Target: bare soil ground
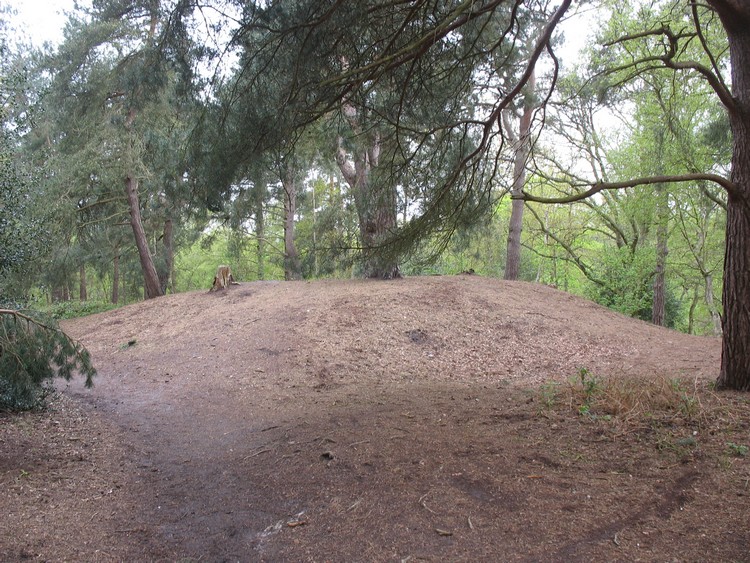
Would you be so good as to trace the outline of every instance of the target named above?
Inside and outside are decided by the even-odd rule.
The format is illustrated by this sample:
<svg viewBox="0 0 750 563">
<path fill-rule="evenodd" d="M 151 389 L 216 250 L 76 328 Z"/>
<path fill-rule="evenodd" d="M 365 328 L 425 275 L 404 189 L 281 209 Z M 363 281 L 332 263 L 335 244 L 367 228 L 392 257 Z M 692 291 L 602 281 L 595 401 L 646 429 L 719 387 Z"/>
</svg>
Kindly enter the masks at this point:
<svg viewBox="0 0 750 563">
<path fill-rule="evenodd" d="M 750 397 L 742 394 L 712 392 L 710 383 L 717 375 L 721 343 L 716 339 L 687 336 L 624 317 L 582 299 L 540 285 L 458 276 L 403 279 L 390 282 L 346 281 L 242 283 L 223 292 L 178 294 L 67 322 L 64 328 L 88 347 L 100 372 L 91 391 L 72 381 L 45 412 L 0 417 L 0 561 L 750 561 L 750 455 Z"/>
</svg>

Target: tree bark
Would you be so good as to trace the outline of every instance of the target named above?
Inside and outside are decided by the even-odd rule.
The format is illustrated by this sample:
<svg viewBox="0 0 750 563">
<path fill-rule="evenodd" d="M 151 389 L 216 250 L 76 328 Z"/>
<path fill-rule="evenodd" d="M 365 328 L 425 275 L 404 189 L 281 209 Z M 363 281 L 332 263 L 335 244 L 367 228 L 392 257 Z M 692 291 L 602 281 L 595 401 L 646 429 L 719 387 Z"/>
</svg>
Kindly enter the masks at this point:
<svg viewBox="0 0 750 563">
<path fill-rule="evenodd" d="M 173 222 L 169 218 L 165 220 L 162 239 L 162 258 L 161 267 L 158 273 L 159 283 L 162 294 L 166 294 L 167 288 L 171 279 L 173 267 L 174 259 L 173 232 Z"/>
<path fill-rule="evenodd" d="M 693 298 L 692 298 L 688 313 L 688 323 L 687 334 L 695 334 L 695 310 L 699 301 L 698 289 L 697 288 L 693 290 Z"/>
<path fill-rule="evenodd" d="M 87 284 L 86 275 L 85 264 L 82 263 L 79 268 L 79 276 L 80 280 L 79 284 L 79 301 L 83 302 L 87 301 Z"/>
<path fill-rule="evenodd" d="M 376 131 L 366 136 L 362 134 L 362 128 L 356 108 L 345 102 L 343 112 L 354 134 L 356 146 L 353 152 L 353 161 L 349 158 L 343 146 L 343 139 L 339 138 L 336 160 L 340 170 L 352 190 L 358 215 L 360 235 L 363 253 L 363 273 L 366 278 L 392 279 L 401 277 L 397 258 L 391 253 L 381 247 L 397 226 L 396 190 L 392 185 L 372 181 L 372 170 L 378 166 L 382 140 Z"/>
<path fill-rule="evenodd" d="M 704 274 L 705 290 L 704 294 L 705 296 L 705 301 L 711 315 L 713 326 L 713 332 L 714 336 L 722 336 L 722 323 L 721 316 L 718 311 L 714 302 L 713 283 L 713 276 L 710 274 Z"/>
<path fill-rule="evenodd" d="M 750 24 L 750 3 L 727 0 L 709 0 L 709 4 L 717 10 L 727 33 L 730 55 L 732 86 L 732 100 L 728 108 L 729 117 L 733 138 L 733 147 L 731 180 L 736 188 L 728 193 L 723 296 L 724 311 L 721 367 L 716 388 L 750 391 L 750 287 Z"/>
<path fill-rule="evenodd" d="M 652 323 L 659 326 L 665 326 L 666 322 L 666 292 L 665 279 L 666 263 L 668 251 L 668 208 L 667 193 L 663 185 L 657 185 L 655 192 L 657 209 L 656 254 L 656 263 L 653 287 L 652 316 Z"/>
<path fill-rule="evenodd" d="M 111 302 L 114 304 L 118 304 L 119 300 L 119 283 L 120 279 L 119 262 L 120 257 L 118 252 L 116 252 L 113 261 L 113 280 Z"/>
<path fill-rule="evenodd" d="M 506 121 L 506 133 L 515 141 L 514 168 L 514 173 L 510 196 L 520 199 L 513 199 L 509 227 L 506 251 L 506 263 L 504 279 L 509 280 L 518 280 L 520 272 L 521 240 L 525 203 L 521 198 L 526 179 L 526 161 L 528 157 L 530 148 L 530 137 L 531 123 L 535 106 L 533 100 L 533 91 L 535 87 L 535 74 L 533 70 L 528 83 L 524 104 L 523 113 L 520 118 L 518 135 L 515 139 L 511 128 Z"/>
<path fill-rule="evenodd" d="M 130 213 L 130 221 L 139 255 L 140 263 L 144 278 L 145 297 L 148 299 L 163 295 L 161 288 L 159 277 L 156 270 L 152 256 L 148 247 L 148 243 L 141 217 L 138 194 L 138 180 L 129 175 L 125 179 L 126 191 Z"/>
<path fill-rule="evenodd" d="M 284 170 L 282 182 L 284 193 L 284 243 L 285 251 L 284 260 L 285 280 L 297 280 L 301 279 L 301 265 L 299 255 L 295 242 L 295 218 L 297 207 L 297 187 L 295 179 L 295 170 L 290 165 Z"/>
<path fill-rule="evenodd" d="M 255 199 L 254 203 L 255 211 L 255 225 L 257 245 L 257 276 L 258 280 L 265 280 L 265 226 L 264 203 L 266 188 L 265 183 L 261 180 L 256 180 L 256 183 L 254 195 Z"/>
</svg>

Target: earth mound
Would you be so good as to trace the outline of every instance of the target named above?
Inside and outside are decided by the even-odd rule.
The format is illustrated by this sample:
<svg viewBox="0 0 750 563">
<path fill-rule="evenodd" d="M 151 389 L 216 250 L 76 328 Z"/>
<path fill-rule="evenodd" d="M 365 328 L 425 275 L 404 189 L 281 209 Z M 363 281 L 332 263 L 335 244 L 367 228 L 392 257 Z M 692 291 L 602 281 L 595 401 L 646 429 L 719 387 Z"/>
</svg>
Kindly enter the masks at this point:
<svg viewBox="0 0 750 563">
<path fill-rule="evenodd" d="M 65 330 L 88 346 L 99 372 L 93 391 L 72 382 L 48 412 L 0 419 L 2 508 L 6 513 L 0 544 L 1 559 L 91 560 L 334 561 L 740 560 L 747 555 L 749 510 L 744 498 L 750 473 L 743 451 L 750 425 L 746 398 L 739 394 L 716 395 L 709 388 L 719 366 L 720 340 L 685 335 L 637 321 L 546 286 L 465 276 L 378 281 L 244 282 L 225 291 L 171 295 L 65 323 Z M 649 413 L 632 420 L 589 412 L 568 389 L 581 372 L 596 386 L 598 377 L 672 381 L 681 402 L 674 410 Z"/>
</svg>

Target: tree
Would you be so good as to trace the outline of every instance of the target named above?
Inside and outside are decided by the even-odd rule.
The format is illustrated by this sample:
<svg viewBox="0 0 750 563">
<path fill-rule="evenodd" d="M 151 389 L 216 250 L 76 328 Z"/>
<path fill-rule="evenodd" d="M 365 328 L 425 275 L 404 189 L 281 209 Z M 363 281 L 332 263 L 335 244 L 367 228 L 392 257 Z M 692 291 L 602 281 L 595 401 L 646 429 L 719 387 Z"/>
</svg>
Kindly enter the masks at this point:
<svg viewBox="0 0 750 563">
<path fill-rule="evenodd" d="M 330 122 L 338 166 L 353 194 L 358 214 L 365 276 L 395 277 L 399 261 L 424 240 L 424 232 L 436 233 L 436 247 L 446 242 L 458 225 L 471 223 L 478 215 L 489 213 L 491 196 L 500 172 L 496 162 L 487 163 L 476 157 L 487 150 L 499 135 L 489 127 L 509 104 L 512 96 L 489 117 L 480 100 L 484 94 L 495 97 L 501 75 L 486 70 L 496 67 L 491 57 L 499 53 L 495 29 L 510 37 L 516 31 L 518 3 L 511 5 L 495 0 L 479 7 L 471 3 L 420 1 L 412 6 L 371 1 L 360 3 L 355 10 L 346 10 L 340 2 L 312 2 L 305 0 L 248 9 L 239 34 L 245 42 L 243 63 L 238 72 L 248 86 L 240 90 L 256 100 L 260 95 L 250 87 L 262 84 L 270 69 L 275 70 L 276 116 L 281 116 L 281 130 L 294 131 L 320 120 Z M 409 196 L 408 218 L 416 215 L 416 220 L 399 226 L 395 209 Z M 461 168 L 471 169 L 471 174 L 455 173 Z"/>
<path fill-rule="evenodd" d="M 283 192 L 283 202 L 284 250 L 284 271 L 286 280 L 296 280 L 301 279 L 302 275 L 300 259 L 295 240 L 295 217 L 297 213 L 297 198 L 299 190 L 299 171 L 294 161 L 290 162 L 282 162 L 280 173 Z"/>
<path fill-rule="evenodd" d="M 504 276 L 505 280 L 517 280 L 519 276 L 521 256 L 521 239 L 525 204 L 521 196 L 524 190 L 527 176 L 526 171 L 533 144 L 532 131 L 532 121 L 542 101 L 537 98 L 537 67 L 532 67 L 527 83 L 520 93 L 519 109 L 509 107 L 502 112 L 502 119 L 506 137 L 510 143 L 513 154 L 512 161 L 512 180 L 509 191 L 512 201 L 507 241 L 506 262 Z M 507 53 L 500 52 L 505 56 L 495 56 L 496 72 L 500 77 L 503 89 L 513 85 L 517 79 L 514 72 L 509 71 L 509 67 L 518 66 L 517 72 L 523 72 L 523 62 L 527 57 L 527 53 L 534 47 L 533 42 L 542 30 L 547 16 L 546 9 L 533 6 L 528 10 L 520 10 L 518 25 L 523 34 L 519 47 L 509 49 Z M 511 116 L 517 117 L 518 125 L 515 131 L 513 127 Z"/>
<path fill-rule="evenodd" d="M 508 231 L 506 258 L 506 264 L 504 276 L 506 280 L 517 280 L 519 275 L 521 252 L 521 235 L 523 223 L 523 212 L 525 205 L 522 196 L 526 181 L 526 169 L 528 156 L 530 152 L 531 136 L 531 125 L 534 109 L 533 93 L 535 82 L 535 77 L 533 71 L 525 95 L 517 135 L 513 130 L 506 113 L 503 114 L 506 135 L 515 147 L 513 167 L 513 179 L 510 193 L 512 197 L 512 209 Z"/>
<path fill-rule="evenodd" d="M 719 78 L 718 69 L 713 72 L 701 67 L 694 68 L 706 77 L 714 88 L 727 109 L 734 142 L 732 161 L 731 183 L 725 186 L 728 194 L 727 213 L 726 247 L 722 301 L 724 309 L 721 371 L 716 385 L 720 388 L 750 391 L 750 310 L 745 306 L 750 300 L 750 181 L 750 3 L 728 0 L 709 0 L 708 4 L 718 13 L 727 35 L 729 46 L 731 71 L 731 91 Z M 693 6 L 697 32 L 701 30 L 697 6 Z"/>
<path fill-rule="evenodd" d="M 746 391 L 750 390 L 750 311 L 744 305 L 750 298 L 750 247 L 748 236 L 750 232 L 750 84 L 750 5 L 729 0 L 709 0 L 706 9 L 693 4 L 682 23 L 692 25 L 692 30 L 675 32 L 663 21 L 656 22 L 648 29 L 623 35 L 607 45 L 610 52 L 617 47 L 626 49 L 635 42 L 642 41 L 654 50 L 649 54 L 632 58 L 630 62 L 607 71 L 625 73 L 624 81 L 635 79 L 643 72 L 659 68 L 672 72 L 690 72 L 706 81 L 726 109 L 733 137 L 730 179 L 711 172 L 701 172 L 637 178 L 621 182 L 599 183 L 582 192 L 566 198 L 549 199 L 526 197 L 541 202 L 577 201 L 607 190 L 627 188 L 638 185 L 654 185 L 666 182 L 692 182 L 711 181 L 723 187 L 727 194 L 727 224 L 726 228 L 723 297 L 724 308 L 721 369 L 717 381 L 717 387 Z M 731 85 L 727 85 L 709 40 L 716 32 L 717 16 L 729 45 L 729 61 L 731 68 Z M 685 58 L 684 44 L 696 41 L 703 49 L 703 60 Z M 672 6 L 672 13 L 681 13 L 677 6 Z"/>
<path fill-rule="evenodd" d="M 94 4 L 88 14 L 88 21 L 70 20 L 66 39 L 48 65 L 55 77 L 48 102 L 49 113 L 56 117 L 49 143 L 58 157 L 60 167 L 51 181 L 61 184 L 60 178 L 68 176 L 71 185 L 59 185 L 58 189 L 94 217 L 82 224 L 89 227 L 97 221 L 111 222 L 114 230 L 122 225 L 122 215 L 126 215 L 141 268 L 146 298 L 164 295 L 171 274 L 174 251 L 174 235 L 184 205 L 185 164 L 180 157 L 186 129 L 186 105 L 179 90 L 181 70 L 163 36 L 173 32 L 171 23 L 159 2 L 146 1 L 122 2 L 113 0 Z M 161 249 L 150 243 L 158 239 Z M 152 238 L 150 232 L 160 233 Z"/>
<path fill-rule="evenodd" d="M 688 21 L 693 27 L 692 31 L 673 32 L 667 24 L 658 22 L 636 33 L 627 34 L 605 46 L 610 52 L 633 41 L 646 40 L 654 52 L 618 69 L 624 75 L 623 82 L 637 78 L 642 70 L 658 67 L 666 70 L 695 73 L 709 83 L 727 110 L 734 139 L 731 176 L 727 179 L 711 170 L 634 178 L 617 182 L 599 183 L 566 198 L 541 198 L 525 195 L 524 199 L 542 202 L 573 202 L 609 190 L 682 181 L 710 181 L 718 183 L 727 191 L 727 228 L 723 299 L 724 304 L 722 365 L 717 383 L 722 388 L 750 390 L 750 310 L 742 304 L 750 301 L 750 206 L 750 34 L 750 5 L 734 0 L 709 0 L 706 8 L 693 4 L 680 28 Z M 451 39 L 479 25 L 497 10 L 510 7 L 504 2 L 450 3 L 441 10 L 434 4 L 425 1 L 409 12 L 400 5 L 367 6 L 368 25 L 372 26 L 374 17 L 388 12 L 394 25 L 384 26 L 376 38 L 371 38 L 336 74 L 326 73 L 312 97 L 316 107 L 328 109 L 365 83 L 371 91 L 398 76 L 401 80 L 397 83 L 402 102 L 410 103 L 415 84 L 425 85 L 428 76 L 421 71 L 436 68 L 427 64 L 438 53 L 452 44 Z M 482 172 L 490 170 L 481 164 L 492 163 L 491 141 L 501 134 L 500 119 L 503 110 L 523 91 L 541 54 L 547 51 L 554 64 L 556 60 L 550 42 L 555 27 L 570 6 L 571 1 L 563 0 L 537 38 L 516 84 L 493 103 L 482 119 L 474 119 L 470 129 L 467 122 L 454 120 L 451 129 L 437 117 L 429 121 L 431 136 L 421 137 L 423 144 L 449 131 L 477 132 L 473 145 L 459 156 L 448 160 L 449 172 L 444 176 L 438 173 L 425 209 L 402 233 L 429 228 L 445 209 L 440 203 L 449 201 L 454 213 L 446 216 L 454 223 L 468 192 L 476 192 Z M 336 3 L 323 6 L 303 25 L 296 23 L 288 29 L 302 29 L 308 39 L 325 42 L 328 56 L 335 53 L 334 44 L 342 35 L 318 36 L 319 32 L 330 31 L 331 21 L 341 22 L 342 7 Z M 724 82 L 720 67 L 709 43 L 706 29 L 716 33 L 712 16 L 718 16 L 728 43 L 731 68 L 731 88 Z M 685 59 L 683 45 L 693 41 L 703 47 L 704 54 L 700 60 Z M 303 75 L 308 80 L 296 82 L 298 97 L 311 93 L 310 77 Z M 466 66 L 487 59 L 463 57 L 454 72 L 465 72 Z M 407 112 L 399 112 L 391 122 L 399 132 L 409 124 L 403 118 Z M 468 177 L 471 185 L 464 183 L 463 198 L 450 198 L 451 191 Z M 494 46 L 502 45 L 512 37 L 512 24 L 506 33 L 496 39 Z M 360 38 L 356 22 L 351 22 L 349 32 Z M 680 13 L 678 2 L 669 6 L 673 13 Z M 413 165 L 416 152 L 412 150 L 408 163 Z M 282 29 L 277 37 L 288 37 Z"/>
<path fill-rule="evenodd" d="M 7 25 L 4 17 L 7 7 L 0 3 L 0 307 L 12 300 L 24 298 L 29 274 L 35 260 L 43 254 L 51 239 L 47 226 L 52 214 L 41 209 L 40 201 L 44 200 L 42 194 L 32 189 L 33 181 L 32 175 L 19 159 L 18 149 L 22 135 L 28 129 L 31 112 L 27 100 L 29 92 L 33 87 L 25 70 L 29 60 L 14 51 L 6 39 Z"/>
<path fill-rule="evenodd" d="M 45 241 L 41 226 L 44 216 L 36 215 L 28 179 L 19 169 L 14 159 L 19 133 L 25 128 L 13 107 L 24 87 L 23 79 L 7 62 L 14 60 L 4 39 L 4 34 L 0 34 L 0 85 L 0 288 L 0 404 L 0 410 L 25 410 L 38 406 L 45 393 L 44 385 L 56 376 L 70 379 L 75 369 L 86 375 L 85 385 L 90 387 L 95 373 L 87 351 L 79 344 L 73 341 L 51 321 L 43 320 L 36 313 L 24 312 L 8 307 L 10 298 L 19 297 L 17 288 L 8 283 L 8 275 L 14 272 L 23 272 Z M 4 21 L 0 18 L 0 30 L 4 29 Z"/>
</svg>

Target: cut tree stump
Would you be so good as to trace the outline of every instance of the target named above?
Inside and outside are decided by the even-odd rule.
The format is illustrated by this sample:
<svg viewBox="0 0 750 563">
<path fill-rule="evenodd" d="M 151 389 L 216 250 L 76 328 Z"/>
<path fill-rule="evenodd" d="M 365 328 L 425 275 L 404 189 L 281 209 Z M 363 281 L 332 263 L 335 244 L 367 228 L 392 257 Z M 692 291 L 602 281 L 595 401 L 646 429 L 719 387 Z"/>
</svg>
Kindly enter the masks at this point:
<svg viewBox="0 0 750 563">
<path fill-rule="evenodd" d="M 210 292 L 227 289 L 229 285 L 239 285 L 239 283 L 235 281 L 232 275 L 230 267 L 225 265 L 221 265 L 217 267 L 217 272 L 214 278 L 212 288 L 208 291 Z"/>
</svg>

